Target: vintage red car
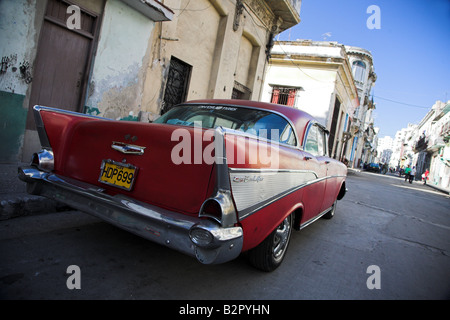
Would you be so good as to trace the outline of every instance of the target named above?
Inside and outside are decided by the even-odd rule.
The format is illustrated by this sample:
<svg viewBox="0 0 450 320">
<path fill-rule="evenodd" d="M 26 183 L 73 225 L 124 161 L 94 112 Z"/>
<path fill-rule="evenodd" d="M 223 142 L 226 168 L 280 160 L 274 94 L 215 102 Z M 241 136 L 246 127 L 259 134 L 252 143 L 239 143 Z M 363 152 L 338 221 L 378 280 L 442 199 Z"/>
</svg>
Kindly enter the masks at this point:
<svg viewBox="0 0 450 320">
<path fill-rule="evenodd" d="M 30 166 L 19 168 L 19 177 L 27 183 L 28 192 L 57 200 L 152 241 L 193 256 L 204 264 L 221 263 L 234 259 L 244 252 L 248 252 L 249 261 L 257 268 L 270 272 L 280 265 L 286 253 L 292 229 L 299 230 L 321 217 L 330 218 L 334 215 L 337 201 L 345 195 L 347 169 L 345 165 L 327 156 L 327 130 L 308 114 L 296 109 L 273 104 L 241 100 L 199 100 L 187 102 L 173 108 L 152 123 L 117 121 L 41 106 L 33 107 L 42 150 L 34 155 Z"/>
</svg>

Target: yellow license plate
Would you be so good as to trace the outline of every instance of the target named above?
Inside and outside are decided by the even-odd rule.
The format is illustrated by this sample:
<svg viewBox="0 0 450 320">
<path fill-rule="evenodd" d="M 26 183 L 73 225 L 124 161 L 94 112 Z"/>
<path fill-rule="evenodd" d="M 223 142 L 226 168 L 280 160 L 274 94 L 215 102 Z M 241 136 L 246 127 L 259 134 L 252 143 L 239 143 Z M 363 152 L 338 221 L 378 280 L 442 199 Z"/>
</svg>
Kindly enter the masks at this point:
<svg viewBox="0 0 450 320">
<path fill-rule="evenodd" d="M 101 171 L 99 179 L 100 182 L 130 191 L 133 186 L 134 182 L 137 172 L 137 168 L 129 164 L 119 163 L 115 162 L 111 160 L 102 160 Z"/>
</svg>

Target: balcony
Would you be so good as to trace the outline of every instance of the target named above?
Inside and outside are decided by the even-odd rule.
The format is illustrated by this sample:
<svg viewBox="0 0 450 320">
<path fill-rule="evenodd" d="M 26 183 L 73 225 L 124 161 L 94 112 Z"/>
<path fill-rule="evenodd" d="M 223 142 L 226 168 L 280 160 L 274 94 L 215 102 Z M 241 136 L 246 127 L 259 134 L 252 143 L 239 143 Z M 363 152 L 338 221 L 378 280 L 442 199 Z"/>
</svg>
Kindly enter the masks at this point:
<svg viewBox="0 0 450 320">
<path fill-rule="evenodd" d="M 428 146 L 428 142 L 425 136 L 421 136 L 414 146 L 414 150 L 415 152 L 419 152 L 424 150 L 427 149 Z"/>
<path fill-rule="evenodd" d="M 300 16 L 301 0 L 266 0 L 267 5 L 268 5 L 276 16 L 281 18 L 282 20 L 279 31 L 281 32 L 294 26 L 300 23 Z"/>
</svg>

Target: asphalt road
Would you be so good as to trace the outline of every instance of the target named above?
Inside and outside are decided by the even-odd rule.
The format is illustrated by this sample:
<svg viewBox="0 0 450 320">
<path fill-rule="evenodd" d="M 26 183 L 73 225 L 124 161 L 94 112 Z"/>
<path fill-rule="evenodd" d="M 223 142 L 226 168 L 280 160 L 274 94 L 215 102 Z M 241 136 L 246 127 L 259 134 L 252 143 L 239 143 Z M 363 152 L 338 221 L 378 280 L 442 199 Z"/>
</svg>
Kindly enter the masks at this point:
<svg viewBox="0 0 450 320">
<path fill-rule="evenodd" d="M 349 174 L 347 195 L 338 205 L 335 217 L 330 220 L 321 219 L 301 231 L 294 233 L 283 265 L 271 273 L 260 272 L 249 265 L 244 255 L 229 263 L 211 266 L 203 265 L 192 258 L 140 238 L 83 213 L 72 211 L 16 218 L 0 222 L 0 299 L 110 299 L 229 300 L 366 299 L 450 299 L 450 200 L 448 196 L 418 183 L 409 184 L 397 177 L 367 173 Z"/>
</svg>

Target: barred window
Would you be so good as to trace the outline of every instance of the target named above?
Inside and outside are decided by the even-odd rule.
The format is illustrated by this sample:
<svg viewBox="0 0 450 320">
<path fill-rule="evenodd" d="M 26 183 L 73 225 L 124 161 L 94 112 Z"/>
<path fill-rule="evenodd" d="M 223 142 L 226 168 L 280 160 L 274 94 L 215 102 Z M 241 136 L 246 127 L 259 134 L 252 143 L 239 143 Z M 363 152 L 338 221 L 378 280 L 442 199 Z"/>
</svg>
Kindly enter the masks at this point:
<svg viewBox="0 0 450 320">
<path fill-rule="evenodd" d="M 293 107 L 295 103 L 296 99 L 297 93 L 298 88 L 292 87 L 273 86 L 272 89 L 271 103 L 285 105 Z"/>
</svg>

